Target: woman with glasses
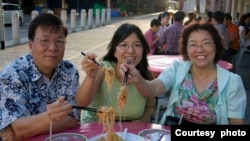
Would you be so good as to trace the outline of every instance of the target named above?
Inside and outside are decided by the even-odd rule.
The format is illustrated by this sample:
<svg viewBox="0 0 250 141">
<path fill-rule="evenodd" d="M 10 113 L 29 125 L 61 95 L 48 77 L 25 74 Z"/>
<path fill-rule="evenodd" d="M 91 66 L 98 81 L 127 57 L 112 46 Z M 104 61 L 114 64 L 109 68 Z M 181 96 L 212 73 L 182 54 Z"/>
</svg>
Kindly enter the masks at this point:
<svg viewBox="0 0 250 141">
<path fill-rule="evenodd" d="M 148 98 L 142 95 L 138 92 L 133 84 L 127 83 L 123 84 L 124 77 L 120 73 L 120 64 L 127 62 L 130 62 L 130 65 L 134 66 L 141 74 L 143 78 L 150 81 L 153 77 L 150 71 L 148 71 L 148 66 L 147 55 L 149 51 L 149 47 L 144 37 L 142 32 L 136 25 L 125 23 L 118 28 L 115 32 L 107 48 L 107 53 L 103 57 L 100 63 L 105 67 L 114 69 L 114 77 L 112 78 L 113 82 L 110 89 L 111 90 L 107 89 L 107 83 L 105 80 L 105 73 L 100 66 L 94 63 L 93 59 L 95 59 L 96 55 L 92 53 L 88 53 L 83 59 L 81 63 L 82 65 L 82 69 L 86 72 L 86 76 L 81 85 L 78 91 L 76 96 L 77 104 L 83 106 L 89 106 L 97 109 L 103 106 L 113 107 L 115 109 L 118 107 L 117 102 L 117 98 L 121 87 L 125 85 L 128 91 L 127 101 L 126 102 L 121 116 L 121 120 L 126 121 L 130 121 L 149 122 L 154 110 L 154 98 Z M 94 122 L 98 121 L 96 114 L 92 112 L 88 111 L 84 111 L 82 117 L 82 122 Z M 118 112 L 116 112 L 116 119 L 119 120 Z"/>
<path fill-rule="evenodd" d="M 160 122 L 162 124 L 241 124 L 245 124 L 246 94 L 242 80 L 240 76 L 222 68 L 217 64 L 224 50 L 222 40 L 215 27 L 209 23 L 205 23 L 193 22 L 186 26 L 182 32 L 181 36 L 179 49 L 184 61 L 177 61 L 173 63 L 172 67 L 166 69 L 155 79 L 151 81 L 144 79 L 133 65 L 122 64 L 121 68 L 124 72 L 129 71 L 127 83 L 132 83 L 137 88 L 138 92 L 144 96 L 151 97 L 155 97 L 167 91 L 171 92 L 170 93 L 168 108 L 167 108 Z"/>
<path fill-rule="evenodd" d="M 75 66 L 68 61 L 63 60 L 65 48 L 66 39 L 68 32 L 59 17 L 55 15 L 47 13 L 42 13 L 37 16 L 30 24 L 28 32 L 29 44 L 30 53 L 20 57 L 8 65 L 1 71 L 0 76 L 0 139 L 5 140 L 14 141 L 37 135 L 50 133 L 50 127 L 53 128 L 53 133 L 79 126 L 80 114 L 79 110 L 73 110 L 71 105 L 75 105 L 75 94 L 79 85 L 79 75 Z"/>
</svg>

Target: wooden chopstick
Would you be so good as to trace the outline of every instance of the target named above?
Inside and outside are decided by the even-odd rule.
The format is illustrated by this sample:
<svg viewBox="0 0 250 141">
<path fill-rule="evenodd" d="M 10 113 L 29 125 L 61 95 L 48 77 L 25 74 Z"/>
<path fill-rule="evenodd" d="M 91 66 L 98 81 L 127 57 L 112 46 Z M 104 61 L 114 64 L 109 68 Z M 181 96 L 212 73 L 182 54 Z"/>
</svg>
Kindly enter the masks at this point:
<svg viewBox="0 0 250 141">
<path fill-rule="evenodd" d="M 73 105 L 72 108 L 78 109 L 85 110 L 93 112 L 97 112 L 98 110 L 95 108 L 86 107 Z"/>
<path fill-rule="evenodd" d="M 102 67 L 104 66 L 95 60 L 90 58 L 88 59 L 90 59 L 95 63 Z M 80 53 L 84 56 L 85 56 L 87 55 L 83 52 Z"/>
</svg>

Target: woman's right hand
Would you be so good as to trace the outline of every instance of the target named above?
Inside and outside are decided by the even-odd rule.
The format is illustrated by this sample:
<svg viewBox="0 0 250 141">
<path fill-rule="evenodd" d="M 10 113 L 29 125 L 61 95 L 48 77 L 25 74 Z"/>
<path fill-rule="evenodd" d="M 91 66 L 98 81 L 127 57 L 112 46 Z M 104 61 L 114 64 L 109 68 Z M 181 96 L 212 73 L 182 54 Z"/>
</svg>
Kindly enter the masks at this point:
<svg viewBox="0 0 250 141">
<path fill-rule="evenodd" d="M 126 71 L 127 73 L 128 71 L 128 75 L 127 82 L 128 84 L 133 83 L 131 84 L 141 83 L 139 82 L 143 81 L 143 77 L 141 76 L 139 71 L 132 65 L 130 65 L 126 63 L 122 63 L 120 66 L 120 71 L 121 75 L 124 75 Z"/>
<path fill-rule="evenodd" d="M 100 66 L 96 64 L 93 60 L 95 60 L 97 56 L 95 54 L 91 53 L 87 53 L 86 56 L 85 55 L 81 63 L 82 67 L 82 68 L 85 72 L 88 77 L 95 77 Z"/>
</svg>

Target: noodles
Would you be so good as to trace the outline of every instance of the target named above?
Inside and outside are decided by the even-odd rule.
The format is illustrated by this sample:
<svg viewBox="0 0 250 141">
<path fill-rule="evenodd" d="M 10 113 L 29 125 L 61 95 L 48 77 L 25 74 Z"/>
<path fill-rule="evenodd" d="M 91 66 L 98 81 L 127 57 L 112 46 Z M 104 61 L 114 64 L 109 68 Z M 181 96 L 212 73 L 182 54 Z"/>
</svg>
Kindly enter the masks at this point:
<svg viewBox="0 0 250 141">
<path fill-rule="evenodd" d="M 105 67 L 102 68 L 105 73 L 105 80 L 107 84 L 107 89 L 109 92 L 113 83 L 113 79 L 115 71 L 114 72 L 114 68 L 110 67 L 109 68 Z"/>
<path fill-rule="evenodd" d="M 120 89 L 120 91 L 117 98 L 118 110 L 119 113 L 122 113 L 123 110 L 127 100 L 128 92 L 126 88 L 126 86 L 122 86 Z"/>
<path fill-rule="evenodd" d="M 116 133 L 112 132 L 108 133 L 107 134 L 107 138 L 103 137 L 102 136 L 99 140 L 98 138 L 97 141 L 123 141 L 121 137 L 119 137 Z"/>
<path fill-rule="evenodd" d="M 99 120 L 100 123 L 102 123 L 103 129 L 103 131 L 107 133 L 107 138 L 103 137 L 101 137 L 101 138 L 97 140 L 99 141 L 122 141 L 121 137 L 119 137 L 115 132 L 114 134 L 113 127 L 113 126 L 115 122 L 115 112 L 113 108 L 113 107 L 102 106 L 98 111 L 97 116 Z"/>
<path fill-rule="evenodd" d="M 113 107 L 102 106 L 99 110 L 98 109 L 97 115 L 99 122 L 100 123 L 101 123 L 103 128 L 103 132 L 105 132 L 107 133 L 107 137 L 102 137 L 96 141 L 122 141 L 122 138 L 120 137 L 114 132 L 113 127 L 115 123 L 115 111 Z M 124 109 L 125 105 L 127 101 L 128 91 L 125 84 L 126 84 L 127 74 L 125 74 L 123 86 L 120 88 L 120 92 L 118 93 L 117 102 L 117 108 L 119 115 L 120 123 L 121 121 L 121 116 Z M 115 72 L 114 68 L 110 67 L 109 68 L 105 67 L 103 67 L 102 70 L 105 74 L 105 81 L 107 85 L 107 90 L 110 91 L 113 84 L 113 79 Z"/>
<path fill-rule="evenodd" d="M 115 112 L 113 108 L 113 107 L 102 106 L 102 108 L 101 106 L 97 113 L 97 116 L 99 120 L 99 123 L 101 123 L 103 127 L 103 132 L 111 131 L 113 130 L 113 126 L 115 122 Z"/>
</svg>

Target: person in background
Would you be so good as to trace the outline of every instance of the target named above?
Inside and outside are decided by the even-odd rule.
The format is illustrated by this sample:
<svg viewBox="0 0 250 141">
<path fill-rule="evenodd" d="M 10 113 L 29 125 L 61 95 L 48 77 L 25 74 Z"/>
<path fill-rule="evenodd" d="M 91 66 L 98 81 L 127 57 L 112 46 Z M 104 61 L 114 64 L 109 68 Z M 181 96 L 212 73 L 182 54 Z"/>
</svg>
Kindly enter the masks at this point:
<svg viewBox="0 0 250 141">
<path fill-rule="evenodd" d="M 236 14 L 234 20 L 234 25 L 235 23 L 238 27 L 239 26 L 239 22 L 240 16 L 239 12 L 236 12 Z"/>
<path fill-rule="evenodd" d="M 128 16 L 127 11 L 127 6 L 125 1 L 123 0 L 122 0 L 120 4 L 120 14 L 123 18 L 124 16 L 127 17 Z"/>
<path fill-rule="evenodd" d="M 192 12 L 190 12 L 187 14 L 188 20 L 183 24 L 186 25 L 187 25 L 193 21 L 197 20 L 196 19 L 196 13 Z"/>
<path fill-rule="evenodd" d="M 66 39 L 68 32 L 67 28 L 63 24 L 59 17 L 55 15 L 47 13 L 40 14 L 30 23 L 28 31 L 29 44 L 30 53 L 15 60 L 3 69 L 0 74 L 0 106 L 0 127 L 2 140 L 19 140 L 28 137 L 49 133 L 50 126 L 53 122 L 53 133 L 64 130 L 76 127 L 80 119 L 80 111 L 72 110 L 72 105 L 76 104 L 75 99 L 75 95 L 79 85 L 79 75 L 75 66 L 68 61 L 63 60 L 65 48 Z"/>
<path fill-rule="evenodd" d="M 211 23 L 212 19 L 213 12 L 209 11 L 206 13 L 207 17 L 207 22 Z"/>
<path fill-rule="evenodd" d="M 228 50 L 225 51 L 222 57 L 222 60 L 225 60 L 231 62 L 231 57 L 237 53 L 239 49 L 240 45 L 239 34 L 239 30 L 238 26 L 232 23 L 232 15 L 231 17 L 230 13 L 225 13 L 224 24 L 226 27 L 228 33 L 229 39 L 229 46 Z"/>
<path fill-rule="evenodd" d="M 165 12 L 162 12 L 158 18 L 159 22 L 160 20 L 161 26 L 159 27 L 159 31 L 157 32 L 157 36 L 161 37 L 162 36 L 164 31 L 170 24 L 169 19 L 170 21 L 170 13 L 166 12 L 168 11 L 163 11 Z M 162 46 L 160 46 L 160 43 L 158 39 L 157 46 L 157 54 L 162 54 L 162 52 L 166 49 L 166 45 L 165 44 Z"/>
<path fill-rule="evenodd" d="M 159 124 L 169 124 L 169 119 L 174 119 L 178 122 L 181 118 L 182 124 L 216 124 L 220 125 L 229 124 L 234 125 L 245 124 L 246 94 L 242 80 L 240 76 L 222 68 L 217 64 L 223 52 L 223 44 L 222 39 L 217 30 L 212 24 L 205 22 L 192 22 L 184 28 L 180 40 L 180 53 L 183 57 L 183 61 L 175 61 L 170 68 L 165 69 L 155 80 L 145 80 L 134 66 L 124 63 L 120 65 L 121 73 L 128 72 L 128 83 L 134 84 L 140 94 L 147 97 L 155 97 L 165 92 L 170 91 L 169 103 Z"/>
<path fill-rule="evenodd" d="M 159 41 L 160 36 L 157 36 L 157 33 L 161 24 L 157 19 L 152 19 L 150 23 L 150 27 L 144 34 L 144 36 L 149 46 L 150 50 L 148 54 L 153 55 L 151 54 L 156 54 L 157 45 L 158 39 Z"/>
<path fill-rule="evenodd" d="M 228 50 L 229 46 L 229 38 L 228 33 L 226 27 L 223 23 L 224 23 L 224 18 L 225 16 L 223 12 L 219 11 L 214 11 L 216 12 L 213 12 L 212 16 L 212 20 L 211 22 L 215 27 L 218 31 L 220 35 L 221 37 L 222 35 L 224 45 L 223 46 L 226 52 Z"/>
<path fill-rule="evenodd" d="M 241 16 L 239 22 L 239 30 L 240 42 L 243 46 L 248 48 L 249 50 L 250 48 L 250 34 L 248 26 L 247 26 L 250 22 L 250 18 L 248 18 L 248 16 L 250 17 L 249 15 L 245 14 Z"/>
<path fill-rule="evenodd" d="M 178 41 L 180 37 L 183 26 L 183 21 L 185 17 L 185 13 L 182 11 L 178 11 L 173 15 L 174 21 L 174 23 L 170 26 L 165 29 L 161 37 L 160 38 L 160 46 L 166 45 L 166 50 L 165 48 L 164 54 L 169 55 L 175 55 L 179 54 L 178 47 Z"/>
<path fill-rule="evenodd" d="M 101 106 L 105 106 L 117 108 L 117 97 L 119 93 L 120 89 L 123 85 L 123 81 L 124 77 L 119 72 L 120 64 L 127 62 L 127 61 L 139 71 L 144 79 L 149 80 L 153 79 L 152 73 L 148 70 L 148 66 L 147 55 L 149 51 L 149 47 L 146 41 L 140 28 L 133 24 L 124 23 L 116 30 L 107 48 L 108 49 L 107 53 L 103 57 L 101 63 L 103 67 L 114 68 L 114 73 L 113 82 L 111 86 L 110 91 L 107 88 L 107 83 L 105 80 L 105 72 L 98 65 L 93 62 L 93 59 L 96 59 L 96 55 L 92 53 L 88 53 L 83 59 L 81 63 L 82 69 L 86 72 L 86 76 L 83 81 L 76 95 L 77 104 L 81 106 L 88 106 L 94 108 L 100 108 Z M 126 103 L 124 109 L 124 113 L 121 119 L 126 121 L 149 122 L 153 113 L 155 105 L 154 98 L 148 98 L 142 95 L 138 92 L 133 84 L 127 83 L 125 85 L 128 91 L 128 95 L 126 99 Z M 85 123 L 98 121 L 96 113 L 85 111 L 83 113 L 81 122 Z M 116 111 L 116 119 L 119 120 L 120 115 Z"/>
<path fill-rule="evenodd" d="M 161 25 L 160 29 L 161 28 L 164 28 L 169 26 L 170 25 L 169 21 L 170 17 L 170 13 L 169 13 L 166 11 L 165 11 L 160 14 L 159 15 L 157 19 L 160 21 Z"/>
</svg>

